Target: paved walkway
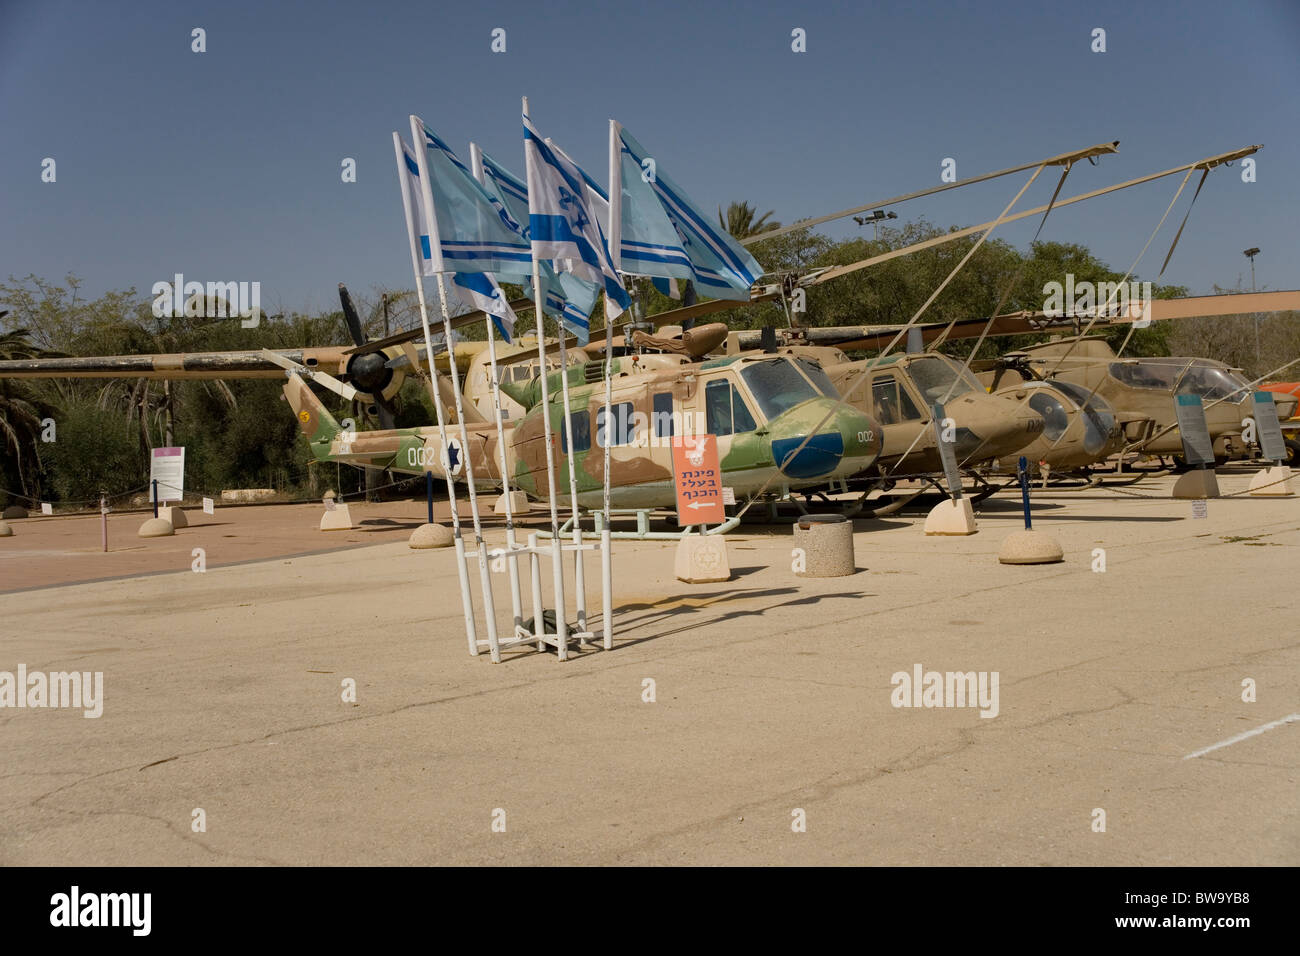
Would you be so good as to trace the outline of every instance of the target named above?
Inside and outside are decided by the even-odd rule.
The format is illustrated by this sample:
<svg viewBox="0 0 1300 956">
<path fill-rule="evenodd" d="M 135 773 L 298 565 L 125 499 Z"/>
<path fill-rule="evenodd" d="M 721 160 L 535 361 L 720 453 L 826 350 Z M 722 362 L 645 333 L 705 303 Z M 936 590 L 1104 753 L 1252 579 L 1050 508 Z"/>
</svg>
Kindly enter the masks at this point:
<svg viewBox="0 0 1300 956">
<path fill-rule="evenodd" d="M 189 549 L 205 529 L 171 539 L 173 573 L 0 594 L 0 670 L 103 672 L 103 716 L 86 720 L 79 710 L 0 709 L 0 864 L 420 863 L 1101 864 L 1300 864 L 1300 721 L 1300 656 L 1294 580 L 1300 548 L 1300 500 L 1211 500 L 1205 520 L 1191 519 L 1191 503 L 1093 492 L 1038 499 L 1034 522 L 1063 543 L 1067 562 L 1049 567 L 1001 567 L 994 554 L 1020 518 L 1014 503 L 990 503 L 973 538 L 925 538 L 919 517 L 857 523 L 855 576 L 808 581 L 790 573 L 790 528 L 751 529 L 730 539 L 731 583 L 688 587 L 672 579 L 672 544 L 620 544 L 616 551 L 616 649 L 557 662 L 552 655 L 518 650 L 499 666 L 467 653 L 452 553 L 411 551 L 401 543 L 229 565 L 224 540 L 244 558 L 258 557 L 252 538 L 212 539 L 206 574 L 191 573 Z M 998 673 L 997 717 L 982 718 L 978 707 L 892 707 L 893 678 L 924 671 Z M 7 584 L 39 558 L 0 549 L 0 575 Z M 344 679 L 356 681 L 356 703 L 341 700 Z M 206 812 L 206 833 L 191 830 L 194 809 Z M 1224 491 L 1244 489 L 1246 477 L 1227 476 Z M 1095 548 L 1105 549 L 1106 571 L 1093 571 Z M 806 816 L 806 833 L 791 830 L 797 809 Z M 1241 700 L 1249 678 L 1258 700 Z"/>
</svg>

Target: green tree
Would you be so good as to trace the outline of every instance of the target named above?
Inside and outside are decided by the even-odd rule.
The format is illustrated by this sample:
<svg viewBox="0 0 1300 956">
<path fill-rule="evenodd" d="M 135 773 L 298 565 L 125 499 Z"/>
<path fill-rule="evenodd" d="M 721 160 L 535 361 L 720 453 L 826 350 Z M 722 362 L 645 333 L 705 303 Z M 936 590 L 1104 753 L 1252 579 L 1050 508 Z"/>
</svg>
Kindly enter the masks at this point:
<svg viewBox="0 0 1300 956">
<path fill-rule="evenodd" d="M 5 488 L 16 482 L 20 494 L 26 497 L 35 497 L 39 484 L 41 463 L 40 454 L 42 422 L 49 411 L 37 402 L 23 382 L 6 379 L 0 381 L 0 434 L 5 452 L 3 466 L 0 470 Z M 32 344 L 27 329 L 17 329 L 0 334 L 0 360 L 14 360 L 38 357 L 43 353 Z"/>
<path fill-rule="evenodd" d="M 756 219 L 757 211 L 746 202 L 733 202 L 728 205 L 725 214 L 720 206 L 718 212 L 720 226 L 737 239 L 744 239 L 754 235 L 780 228 L 781 224 L 775 221 L 767 221 L 775 212 L 770 210 Z"/>
</svg>

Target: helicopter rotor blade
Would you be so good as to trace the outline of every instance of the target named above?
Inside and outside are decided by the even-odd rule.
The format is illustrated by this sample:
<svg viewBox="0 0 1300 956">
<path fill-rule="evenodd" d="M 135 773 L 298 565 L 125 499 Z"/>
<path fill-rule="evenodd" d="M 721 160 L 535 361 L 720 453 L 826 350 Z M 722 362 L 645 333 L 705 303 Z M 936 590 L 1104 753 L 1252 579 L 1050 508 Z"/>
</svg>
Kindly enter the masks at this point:
<svg viewBox="0 0 1300 956">
<path fill-rule="evenodd" d="M 739 241 L 745 246 L 793 232 L 889 205 L 896 205 L 906 201 L 997 178 L 1040 166 L 1071 164 L 1080 160 L 1118 152 L 1119 141 L 1112 141 L 1046 159 L 1023 164 L 994 172 L 917 191 L 870 203 L 824 216 L 802 220 L 787 226 L 753 235 Z"/>
</svg>

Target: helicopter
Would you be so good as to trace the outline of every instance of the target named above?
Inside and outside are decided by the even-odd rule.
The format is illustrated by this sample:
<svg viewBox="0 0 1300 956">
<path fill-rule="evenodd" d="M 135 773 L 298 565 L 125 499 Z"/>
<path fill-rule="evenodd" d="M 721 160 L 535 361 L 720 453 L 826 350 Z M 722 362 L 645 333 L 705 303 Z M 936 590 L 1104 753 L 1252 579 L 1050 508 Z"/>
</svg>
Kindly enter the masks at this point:
<svg viewBox="0 0 1300 956">
<path fill-rule="evenodd" d="M 524 416 L 502 424 L 510 486 L 537 498 L 546 498 L 546 449 L 544 415 L 548 416 L 562 484 L 569 482 L 569 450 L 577 470 L 578 504 L 598 508 L 603 498 L 604 455 L 592 451 L 611 444 L 610 505 L 625 508 L 669 507 L 676 501 L 671 452 L 675 437 L 715 434 L 725 482 L 737 498 L 754 496 L 774 479 L 783 493 L 851 476 L 871 466 L 881 451 L 880 426 L 856 409 L 839 407 L 834 386 L 814 363 L 779 355 L 725 357 L 697 363 L 688 356 L 642 354 L 612 358 L 613 400 L 609 422 L 605 422 L 604 361 L 589 361 L 547 374 L 549 403 L 542 407 L 540 376 L 526 383 L 503 382 L 500 388 L 526 410 Z M 427 472 L 460 480 L 472 471 L 476 487 L 486 490 L 502 488 L 501 450 L 495 425 L 466 422 L 467 449 L 457 434 L 444 435 L 437 426 L 346 433 L 296 370 L 289 370 L 284 392 L 316 459 L 417 474 Z M 559 397 L 562 374 L 569 379 L 570 412 L 567 424 Z M 813 429 L 832 411 L 827 425 Z"/>
<path fill-rule="evenodd" d="M 1217 461 L 1221 462 L 1249 456 L 1249 447 L 1242 437 L 1244 419 L 1251 413 L 1252 388 L 1239 371 L 1214 360 L 1190 357 L 1120 358 L 1101 336 L 1085 336 L 1038 344 L 993 360 L 980 376 L 995 391 L 1011 376 L 1011 387 L 1022 387 L 1027 383 L 1046 380 L 1070 384 L 1105 401 L 1114 408 L 1124 424 L 1126 452 L 1181 460 L 1182 444 L 1174 412 L 1175 395 L 1199 395 L 1204 405 L 1207 425 Z M 1294 413 L 1297 402 L 1294 396 L 1273 394 L 1279 417 L 1284 420 Z"/>
</svg>

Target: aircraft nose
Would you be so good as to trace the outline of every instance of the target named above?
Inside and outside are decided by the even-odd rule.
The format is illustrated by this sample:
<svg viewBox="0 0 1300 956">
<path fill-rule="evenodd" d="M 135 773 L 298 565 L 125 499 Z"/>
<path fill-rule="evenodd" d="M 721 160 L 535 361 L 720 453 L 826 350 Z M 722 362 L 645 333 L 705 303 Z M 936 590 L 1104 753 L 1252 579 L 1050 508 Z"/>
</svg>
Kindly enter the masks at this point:
<svg viewBox="0 0 1300 956">
<path fill-rule="evenodd" d="M 831 400 L 806 403 L 790 413 L 791 421 L 774 423 L 772 445 L 773 458 L 779 470 L 788 477 L 800 479 L 816 478 L 831 474 L 847 458 L 853 458 L 855 466 L 868 467 L 878 456 L 881 444 L 880 428 L 870 418 L 855 409 L 841 405 Z M 832 416 L 810 435 L 811 430 L 830 412 Z"/>
<path fill-rule="evenodd" d="M 773 458 L 782 473 L 790 477 L 799 479 L 814 478 L 829 474 L 839 465 L 844 453 L 843 436 L 838 432 L 827 431 L 810 436 L 797 436 L 772 440 Z"/>
<path fill-rule="evenodd" d="M 1044 434 L 1045 422 L 1040 414 L 1027 406 L 1019 406 L 1001 418 L 990 428 L 986 448 L 993 457 L 1000 457 L 1020 450 Z"/>
</svg>

